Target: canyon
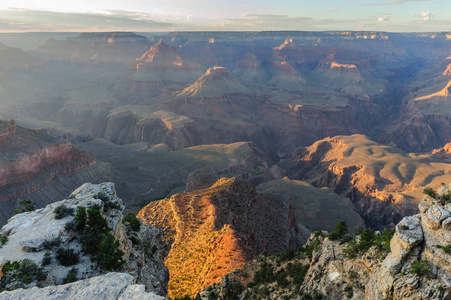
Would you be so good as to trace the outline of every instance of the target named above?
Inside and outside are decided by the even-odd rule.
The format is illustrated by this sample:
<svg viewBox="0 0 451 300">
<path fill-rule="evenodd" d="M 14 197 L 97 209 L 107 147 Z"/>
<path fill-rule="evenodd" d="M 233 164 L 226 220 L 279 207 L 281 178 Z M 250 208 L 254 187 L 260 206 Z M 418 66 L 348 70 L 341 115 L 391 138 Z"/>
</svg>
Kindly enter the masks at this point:
<svg viewBox="0 0 451 300">
<path fill-rule="evenodd" d="M 68 201 L 73 190 L 84 183 L 115 182 L 115 190 L 110 196 L 122 198 L 125 211 L 162 230 L 161 255 L 170 272 L 169 297 L 208 297 L 205 288 L 211 285 L 222 293 L 230 288 L 226 274 L 255 263 L 254 258 L 294 248 L 322 243 L 314 256 L 326 267 L 330 247 L 336 247 L 338 256 L 342 255 L 343 246 L 334 244 L 325 237 L 341 221 L 345 221 L 350 233 L 369 228 L 381 231 L 396 228 L 395 239 L 404 239 L 402 225 L 412 227 L 410 216 L 420 213 L 421 223 L 431 217 L 422 204 L 422 193 L 427 188 L 442 189 L 451 181 L 450 57 L 451 41 L 445 33 L 291 32 L 198 32 L 138 33 L 125 32 L 53 34 L 53 38 L 23 50 L 7 43 L 15 39 L 0 39 L 0 183 L 0 224 L 4 225 L 23 200 L 31 200 L 40 209 L 62 199 Z M 310 260 L 310 283 L 301 288 L 306 294 L 329 293 L 332 284 L 315 276 L 330 278 L 343 271 L 333 263 L 324 271 Z M 355 292 L 356 297 L 399 297 L 387 294 L 393 283 L 386 281 L 387 286 Z M 127 285 L 136 283 L 132 279 L 114 275 L 113 279 Z M 376 265 L 371 271 L 382 272 L 385 264 L 366 258 Z M 441 295 L 425 285 L 423 295 Z M 419 256 L 432 260 L 431 254 L 421 252 L 410 247 Z M 156 293 L 164 296 L 167 288 L 163 285 Z M 365 284 L 379 280 L 367 275 Z M 393 245 L 392 254 L 401 246 Z M 141 283 L 149 290 L 149 281 Z"/>
</svg>

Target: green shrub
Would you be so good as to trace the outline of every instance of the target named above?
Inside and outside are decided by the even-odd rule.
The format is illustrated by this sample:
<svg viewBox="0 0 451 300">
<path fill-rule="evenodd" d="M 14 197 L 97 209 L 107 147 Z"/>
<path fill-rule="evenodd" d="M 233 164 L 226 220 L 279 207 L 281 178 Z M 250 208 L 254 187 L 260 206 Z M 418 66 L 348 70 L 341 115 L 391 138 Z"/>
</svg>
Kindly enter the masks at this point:
<svg viewBox="0 0 451 300">
<path fill-rule="evenodd" d="M 106 220 L 104 219 L 99 210 L 91 209 L 87 209 L 87 215 L 85 210 L 79 209 L 75 218 L 76 218 L 79 225 L 85 223 L 83 233 L 80 237 L 83 252 L 90 255 L 92 259 L 101 270 L 113 271 L 122 269 L 124 264 L 123 255 L 125 254 L 119 249 L 119 243 L 110 232 L 111 230 Z M 137 238 L 135 242 L 140 242 Z"/>
<path fill-rule="evenodd" d="M 368 228 L 369 229 L 365 229 L 360 236 L 359 245 L 358 244 L 359 251 L 364 252 L 368 251 L 368 249 L 372 247 L 375 237 L 375 233 L 374 229 Z"/>
<path fill-rule="evenodd" d="M 104 219 L 99 210 L 90 209 L 89 208 L 87 212 L 88 216 L 86 224 L 88 228 L 89 233 L 94 234 L 92 233 L 99 234 L 106 233 L 111 231 L 110 227 L 108 225 L 107 221 Z"/>
<path fill-rule="evenodd" d="M 111 201 L 103 192 L 99 192 L 99 193 L 93 196 L 93 198 L 102 200 L 104 202 L 105 208 L 106 209 L 110 208 L 115 209 L 121 208 L 120 207 L 120 205 Z"/>
<path fill-rule="evenodd" d="M 54 210 L 55 219 L 61 219 L 67 216 L 71 216 L 74 215 L 74 209 L 68 207 L 63 204 L 54 209 Z"/>
<path fill-rule="evenodd" d="M 82 231 L 85 229 L 87 217 L 86 211 L 85 207 L 80 206 L 77 208 L 77 212 L 75 216 L 74 215 L 74 219 L 76 223 L 76 230 L 81 231 Z"/>
<path fill-rule="evenodd" d="M 348 233 L 348 228 L 346 223 L 344 222 L 346 221 L 340 221 L 336 226 L 332 232 L 328 235 L 328 238 L 331 240 L 337 240 L 343 237 L 344 237 L 344 235 Z"/>
<path fill-rule="evenodd" d="M 413 264 L 412 264 L 410 272 L 412 274 L 420 276 L 424 275 L 426 276 L 430 274 L 431 272 L 431 268 L 430 270 L 429 264 L 427 260 L 418 260 Z"/>
<path fill-rule="evenodd" d="M 50 264 L 52 260 L 51 254 L 50 252 L 46 252 L 43 259 L 41 264 L 42 266 L 46 266 Z"/>
<path fill-rule="evenodd" d="M 353 289 L 352 285 L 347 285 L 344 290 L 346 294 L 347 298 L 352 298 L 353 296 Z"/>
<path fill-rule="evenodd" d="M 282 261 L 284 261 L 293 260 L 295 256 L 295 251 L 291 248 L 287 248 L 285 251 L 281 252 L 278 254 L 278 258 Z"/>
<path fill-rule="evenodd" d="M 46 275 L 40 267 L 33 261 L 29 259 L 25 259 L 21 261 L 16 261 L 12 262 L 8 261 L 3 265 L 2 271 L 4 275 L 1 280 L 0 290 L 3 290 L 8 280 L 15 281 L 17 285 L 25 284 L 29 284 L 35 280 L 41 281 L 46 279 Z"/>
<path fill-rule="evenodd" d="M 287 271 L 289 275 L 293 280 L 293 282 L 299 283 L 303 282 L 309 268 L 309 265 L 304 265 L 298 262 L 294 262 L 296 263 L 288 263 L 287 267 Z"/>
<path fill-rule="evenodd" d="M 442 246 L 440 245 L 436 245 L 437 248 L 442 249 L 445 253 L 450 254 L 451 254 L 451 245 Z"/>
<path fill-rule="evenodd" d="M 3 235 L 1 236 L 0 237 L 0 242 L 1 246 L 5 245 L 8 241 L 9 240 L 8 236 L 4 235 Z"/>
<path fill-rule="evenodd" d="M 440 199 L 443 200 L 444 203 L 448 203 L 451 202 L 451 190 L 448 190 L 448 192 L 440 196 Z"/>
<path fill-rule="evenodd" d="M 63 278 L 63 284 L 65 284 L 77 281 L 78 280 L 77 275 L 78 271 L 75 267 L 71 269 L 70 269 L 67 274 L 65 278 Z"/>
<path fill-rule="evenodd" d="M 437 197 L 437 192 L 435 191 L 431 188 L 425 188 L 423 191 L 424 194 L 428 195 L 433 198 L 436 199 Z"/>
<path fill-rule="evenodd" d="M 21 201 L 20 201 L 17 209 L 13 211 L 13 215 L 14 215 L 25 212 L 30 212 L 35 210 L 36 208 L 36 203 L 35 201 L 27 200 L 23 200 Z"/>
<path fill-rule="evenodd" d="M 110 201 L 109 200 L 109 198 L 102 192 L 100 192 L 92 197 L 95 199 L 99 199 L 103 201 L 104 202 Z"/>
<path fill-rule="evenodd" d="M 131 236 L 130 239 L 133 245 L 135 245 L 140 246 L 141 244 L 141 240 L 138 238 L 134 236 Z"/>
<path fill-rule="evenodd" d="M 356 281 L 353 283 L 353 287 L 357 288 L 364 291 L 365 289 L 365 285 L 363 285 L 360 281 Z"/>
<path fill-rule="evenodd" d="M 125 262 L 123 258 L 124 253 L 118 249 L 120 243 L 110 234 L 102 234 L 102 238 L 97 248 L 97 252 L 93 260 L 97 262 L 100 269 L 110 271 L 123 269 L 122 268 Z"/>
<path fill-rule="evenodd" d="M 348 243 L 347 247 L 343 249 L 344 256 L 347 258 L 352 258 L 356 257 L 360 253 L 364 253 L 374 246 L 379 254 L 384 258 L 384 254 L 391 252 L 390 251 L 390 241 L 394 234 L 394 230 L 390 231 L 384 229 L 381 234 L 375 234 L 375 231 L 371 228 L 359 231 L 360 239 L 358 243 L 354 236 Z"/>
<path fill-rule="evenodd" d="M 399 227 L 403 230 L 409 230 L 409 227 L 406 225 L 402 225 Z"/>
<path fill-rule="evenodd" d="M 54 236 L 50 237 L 46 237 L 44 242 L 43 244 L 43 248 L 49 250 L 53 249 L 54 248 L 59 247 L 62 242 L 62 240 L 60 236 Z"/>
<path fill-rule="evenodd" d="M 130 228 L 134 231 L 139 231 L 141 226 L 141 223 L 137 217 L 132 213 L 128 213 L 124 218 L 123 221 L 130 226 Z"/>
<path fill-rule="evenodd" d="M 79 261 L 79 253 L 74 250 L 75 249 L 67 248 L 59 248 L 56 252 L 56 258 L 61 265 L 66 266 L 72 266 L 78 263 Z"/>
<path fill-rule="evenodd" d="M 286 288 L 284 287 L 288 286 L 289 282 L 287 279 L 287 276 L 288 274 L 289 273 L 281 271 L 277 276 L 276 281 L 279 286 L 283 288 Z"/>
</svg>

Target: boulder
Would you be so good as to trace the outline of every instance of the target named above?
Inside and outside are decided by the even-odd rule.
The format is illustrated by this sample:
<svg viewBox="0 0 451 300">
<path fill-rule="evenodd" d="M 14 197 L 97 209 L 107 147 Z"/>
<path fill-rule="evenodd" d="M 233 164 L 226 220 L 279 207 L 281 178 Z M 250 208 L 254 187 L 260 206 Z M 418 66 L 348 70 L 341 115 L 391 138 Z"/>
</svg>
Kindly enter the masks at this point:
<svg viewBox="0 0 451 300">
<path fill-rule="evenodd" d="M 11 291 L 7 291 L 0 293 L 0 300 L 42 299 L 51 300 L 67 300 L 65 299 L 78 300 L 90 299 L 93 300 L 112 300 L 116 299 L 121 300 L 143 299 L 150 300 L 163 300 L 166 298 L 151 293 L 146 292 L 143 285 L 139 285 L 133 284 L 134 279 L 131 275 L 123 273 L 108 273 L 108 274 L 63 285 L 57 286 L 50 286 L 43 288 L 19 289 Z"/>
</svg>

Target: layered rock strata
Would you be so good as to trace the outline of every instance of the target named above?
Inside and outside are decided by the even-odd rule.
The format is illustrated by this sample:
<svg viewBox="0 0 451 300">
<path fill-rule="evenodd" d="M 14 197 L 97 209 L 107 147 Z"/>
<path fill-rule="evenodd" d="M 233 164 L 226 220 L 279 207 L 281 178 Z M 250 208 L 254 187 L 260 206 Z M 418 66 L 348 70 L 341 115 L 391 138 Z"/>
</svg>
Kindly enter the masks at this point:
<svg viewBox="0 0 451 300">
<path fill-rule="evenodd" d="M 45 279 L 41 278 L 28 281 L 17 281 L 17 285 L 29 288 L 36 285 L 45 286 L 62 284 L 69 272 L 75 268 L 75 278 L 80 279 L 86 279 L 106 273 L 105 269 L 99 266 L 99 261 L 87 254 L 83 240 L 83 235 L 77 228 L 80 218 L 74 221 L 74 214 L 81 208 L 93 212 L 97 211 L 105 221 L 112 235 L 118 242 L 118 249 L 123 252 L 124 265 L 116 268 L 120 271 L 126 271 L 133 275 L 133 283 L 143 284 L 147 290 L 159 295 L 166 296 L 168 273 L 160 258 L 159 244 L 161 237 L 161 233 L 158 229 L 147 224 L 138 219 L 139 228 L 131 229 L 129 224 L 123 222 L 123 212 L 125 208 L 122 204 L 122 200 L 117 197 L 113 183 L 91 184 L 87 183 L 75 190 L 69 198 L 51 204 L 43 208 L 30 212 L 18 214 L 10 219 L 8 223 L 0 231 L 1 237 L 7 237 L 7 241 L 0 250 L 0 259 L 2 263 L 28 260 L 42 266 L 42 272 L 46 274 Z M 60 249 L 73 249 L 77 254 L 78 262 L 67 265 L 58 258 Z M 2 282 L 2 288 L 11 289 L 17 288 L 13 276 Z M 73 212 L 56 219 L 55 209 L 63 207 Z M 88 219 L 88 226 L 95 227 L 94 221 Z M 46 259 L 50 261 L 41 264 Z"/>
<path fill-rule="evenodd" d="M 255 255 L 265 250 L 272 251 L 280 251 L 289 246 L 295 247 L 299 243 L 296 222 L 296 215 L 287 197 L 283 198 L 258 194 L 253 186 L 235 178 L 222 178 L 209 188 L 188 193 L 174 195 L 169 199 L 152 202 L 137 214 L 146 222 L 163 229 L 169 256 L 164 260 L 170 271 L 169 297 L 195 296 L 198 292 L 212 283 L 219 282 L 224 274 L 241 267 Z"/>
</svg>

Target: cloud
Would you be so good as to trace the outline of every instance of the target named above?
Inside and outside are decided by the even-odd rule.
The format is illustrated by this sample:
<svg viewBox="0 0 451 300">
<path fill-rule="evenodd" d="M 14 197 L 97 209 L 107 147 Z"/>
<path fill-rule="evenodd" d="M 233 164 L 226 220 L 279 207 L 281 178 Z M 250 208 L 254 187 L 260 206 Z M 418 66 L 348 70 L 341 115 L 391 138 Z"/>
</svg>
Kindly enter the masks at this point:
<svg viewBox="0 0 451 300">
<path fill-rule="evenodd" d="M 303 30 L 307 31 L 312 30 L 347 30 L 356 24 L 357 19 L 316 19 L 308 17 L 293 17 L 285 15 L 275 14 L 246 14 L 239 18 L 217 19 L 217 22 L 213 25 L 211 29 L 216 30 L 237 30 L 260 31 L 264 31 L 273 30 L 277 31 L 290 30 Z"/>
<path fill-rule="evenodd" d="M 389 21 L 389 17 L 390 16 L 386 15 L 382 17 L 377 18 L 379 19 L 376 19 L 380 22 L 382 22 Z"/>
<path fill-rule="evenodd" d="M 74 32 L 89 31 L 113 31 L 117 30 L 130 31 L 157 31 L 168 30 L 172 28 L 173 24 L 168 22 L 153 20 L 152 16 L 141 13 L 118 11 L 108 11 L 101 13 L 71 13 L 51 12 L 21 9 L 12 9 L 8 10 L 0 10 L 0 32 L 23 31 L 70 31 Z"/>
<path fill-rule="evenodd" d="M 412 2 L 427 1 L 425 0 L 391 0 L 381 3 L 370 3 L 362 4 L 362 6 L 375 6 L 390 5 L 394 5 L 401 4 L 405 3 Z"/>
<path fill-rule="evenodd" d="M 391 0 L 386 3 L 391 5 L 395 4 L 399 4 L 404 3 L 411 2 L 426 1 L 424 0 Z"/>
<path fill-rule="evenodd" d="M 421 12 L 420 15 L 422 17 L 424 21 L 428 21 L 431 20 L 432 16 L 433 18 L 433 14 L 429 11 L 425 12 Z"/>
</svg>

